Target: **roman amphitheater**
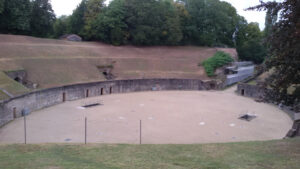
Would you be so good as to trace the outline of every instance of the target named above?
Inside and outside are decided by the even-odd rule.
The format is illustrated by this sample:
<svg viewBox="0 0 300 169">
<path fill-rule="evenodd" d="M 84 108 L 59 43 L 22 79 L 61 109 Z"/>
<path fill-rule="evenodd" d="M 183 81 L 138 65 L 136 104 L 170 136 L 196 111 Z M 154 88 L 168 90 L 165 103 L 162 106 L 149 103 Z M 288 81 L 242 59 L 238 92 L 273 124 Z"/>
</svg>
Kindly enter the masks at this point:
<svg viewBox="0 0 300 169">
<path fill-rule="evenodd" d="M 203 69 L 196 64 L 221 49 L 182 47 L 175 48 L 163 47 L 159 49 L 128 47 L 115 47 L 89 43 L 81 43 L 36 39 L 25 37 L 16 37 L 8 35 L 1 35 L 1 45 L 0 66 L 1 70 L 17 70 L 5 73 L 9 75 L 18 74 L 24 70 L 28 73 L 27 80 L 39 84 L 39 89 L 14 93 L 0 102 L 0 143 L 73 143 L 104 143 L 155 144 L 187 144 L 232 142 L 283 139 L 294 123 L 289 115 L 274 105 L 256 102 L 253 98 L 241 96 L 248 95 L 246 88 L 241 89 L 234 86 L 224 89 L 222 84 L 205 76 Z M 111 72 L 104 71 L 99 77 L 99 70 L 113 68 L 114 79 L 104 79 Z M 12 77 L 16 81 L 21 81 L 21 77 Z M 5 89 L 9 96 L 10 88 Z M 16 87 L 13 91 L 22 90 Z"/>
<path fill-rule="evenodd" d="M 27 118 L 27 143 L 36 143 L 83 142 L 87 139 L 89 143 L 125 143 L 136 144 L 141 142 L 145 144 L 181 144 L 227 142 L 282 139 L 292 126 L 292 121 L 289 116 L 275 106 L 263 103 L 257 103 L 253 99 L 240 96 L 235 93 L 235 87 L 221 91 L 211 90 L 214 85 L 197 80 L 159 79 L 128 80 L 73 85 L 43 90 L 23 95 L 3 103 L 1 107 L 1 114 L 2 124 L 7 124 L 0 129 L 0 143 L 24 143 L 24 121 L 21 117 L 25 110 L 32 112 Z M 238 119 L 244 114 L 253 114 L 256 118 L 250 121 Z M 85 118 L 87 118 L 87 138 L 85 136 Z"/>
</svg>

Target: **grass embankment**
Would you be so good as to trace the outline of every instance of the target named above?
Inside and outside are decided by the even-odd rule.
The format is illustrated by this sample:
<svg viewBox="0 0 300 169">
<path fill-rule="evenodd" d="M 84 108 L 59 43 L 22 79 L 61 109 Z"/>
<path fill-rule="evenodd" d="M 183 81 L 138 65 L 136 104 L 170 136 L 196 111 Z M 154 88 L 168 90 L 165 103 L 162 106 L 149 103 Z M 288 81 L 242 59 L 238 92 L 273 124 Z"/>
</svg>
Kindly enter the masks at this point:
<svg viewBox="0 0 300 169">
<path fill-rule="evenodd" d="M 9 96 L 5 94 L 5 93 L 0 90 L 0 100 L 4 100 L 9 98 Z"/>
<path fill-rule="evenodd" d="M 250 81 L 246 84 L 253 85 L 257 85 L 257 84 L 256 80 L 252 80 Z"/>
<path fill-rule="evenodd" d="M 234 61 L 230 55 L 226 53 L 222 52 L 219 51 L 212 57 L 205 60 L 202 64 L 204 67 L 206 72 L 209 77 L 215 76 L 214 72 L 215 72 L 216 69 L 225 65 L 229 63 Z M 201 66 L 201 64 L 198 65 Z"/>
<path fill-rule="evenodd" d="M 117 80 L 126 79 L 168 78 L 185 79 L 197 79 L 206 80 L 211 79 L 207 77 L 203 67 L 196 64 L 214 55 L 218 50 L 223 51 L 228 53 L 235 58 L 237 58 L 236 50 L 232 48 L 215 48 L 192 46 L 155 46 L 149 47 L 123 46 L 113 46 L 96 42 L 72 42 L 60 40 L 46 39 L 37 38 L 26 36 L 6 35 L 0 34 L 0 70 L 4 71 L 22 69 L 26 70 L 27 76 L 27 80 L 38 85 L 38 89 L 48 88 L 77 83 L 82 83 L 100 81 L 105 81 L 107 80 L 97 66 L 106 65 L 111 65 L 110 68 L 114 67 L 110 72 L 115 76 Z"/>
<path fill-rule="evenodd" d="M 0 145 L 0 168 L 11 169 L 36 169 L 40 168 L 53 169 L 78 168 L 93 169 L 126 168 L 130 169 L 137 168 L 139 169 L 144 168 L 150 169 L 165 168 L 175 169 L 188 168 L 227 168 L 264 169 L 268 168 L 289 169 L 295 169 L 300 167 L 300 139 L 293 139 L 287 140 L 263 142 L 232 143 L 226 144 L 183 145 L 112 145 L 96 144 L 84 146 L 84 145 L 17 145 Z"/>
<path fill-rule="evenodd" d="M 24 86 L 23 85 L 8 77 L 5 73 L 0 71 L 0 88 L 5 90 L 11 94 L 14 95 L 25 94 L 23 93 L 29 92 L 29 89 Z M 0 100 L 1 100 L 9 98 L 4 92 L 0 91 Z"/>
</svg>

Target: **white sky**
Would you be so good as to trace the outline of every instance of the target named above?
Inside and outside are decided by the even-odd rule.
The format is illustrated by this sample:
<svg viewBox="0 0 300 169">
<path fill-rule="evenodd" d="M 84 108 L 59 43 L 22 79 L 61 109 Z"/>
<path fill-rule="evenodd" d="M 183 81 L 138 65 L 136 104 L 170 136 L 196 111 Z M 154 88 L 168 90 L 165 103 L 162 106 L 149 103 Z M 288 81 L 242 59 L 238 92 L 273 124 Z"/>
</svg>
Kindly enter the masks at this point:
<svg viewBox="0 0 300 169">
<path fill-rule="evenodd" d="M 244 16 L 248 22 L 258 22 L 260 26 L 261 30 L 262 29 L 264 28 L 265 16 L 265 12 L 249 11 L 244 11 L 244 9 L 248 8 L 248 7 L 257 5 L 259 4 L 259 0 L 221 0 L 231 3 L 237 10 L 239 15 Z M 59 16 L 64 15 L 68 15 L 72 14 L 73 11 L 81 1 L 82 0 L 51 0 L 52 6 L 54 10 L 56 15 Z M 264 0 L 267 1 L 273 1 L 271 0 Z M 276 0 L 279 1 L 283 1 L 281 0 Z M 111 0 L 106 0 L 109 1 Z"/>
</svg>

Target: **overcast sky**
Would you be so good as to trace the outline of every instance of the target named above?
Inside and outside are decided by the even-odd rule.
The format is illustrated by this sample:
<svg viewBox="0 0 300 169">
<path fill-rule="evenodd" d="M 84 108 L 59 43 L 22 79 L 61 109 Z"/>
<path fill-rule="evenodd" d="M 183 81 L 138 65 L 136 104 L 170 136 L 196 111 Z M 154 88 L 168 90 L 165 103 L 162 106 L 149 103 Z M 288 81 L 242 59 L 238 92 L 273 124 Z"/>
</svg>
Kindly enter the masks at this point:
<svg viewBox="0 0 300 169">
<path fill-rule="evenodd" d="M 226 1 L 232 4 L 237 10 L 239 15 L 244 16 L 247 20 L 249 22 L 258 22 L 260 26 L 261 30 L 262 29 L 264 28 L 265 16 L 265 12 L 247 11 L 245 11 L 243 10 L 251 6 L 255 6 L 255 5 L 259 4 L 259 0 L 223 0 L 221 1 Z M 59 16 L 64 15 L 68 15 L 72 14 L 72 12 L 77 6 L 81 1 L 82 0 L 51 0 L 52 2 L 52 6 L 54 10 L 56 15 Z M 264 0 L 267 1 L 273 1 L 271 0 Z M 283 1 L 281 0 L 276 0 L 279 1 Z M 110 0 L 106 0 L 108 1 Z"/>
</svg>

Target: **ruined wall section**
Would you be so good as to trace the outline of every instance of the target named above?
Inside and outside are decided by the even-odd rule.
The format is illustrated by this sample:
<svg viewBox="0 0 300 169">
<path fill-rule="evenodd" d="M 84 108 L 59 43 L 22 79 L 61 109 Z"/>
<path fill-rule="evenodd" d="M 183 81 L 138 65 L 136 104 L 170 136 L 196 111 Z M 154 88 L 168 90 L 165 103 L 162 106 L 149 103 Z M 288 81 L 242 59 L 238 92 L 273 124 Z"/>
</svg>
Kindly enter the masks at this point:
<svg viewBox="0 0 300 169">
<path fill-rule="evenodd" d="M 24 111 L 28 111 L 31 112 L 48 107 L 68 101 L 76 100 L 85 98 L 90 97 L 98 96 L 115 93 L 124 93 L 144 91 L 150 91 L 173 90 L 203 90 L 218 89 L 222 86 L 213 81 L 205 81 L 189 79 L 138 79 L 134 80 L 127 80 L 109 81 L 78 84 L 71 85 L 47 89 L 42 90 L 29 93 L 7 100 L 0 102 L 0 127 L 15 119 L 22 116 Z"/>
</svg>

